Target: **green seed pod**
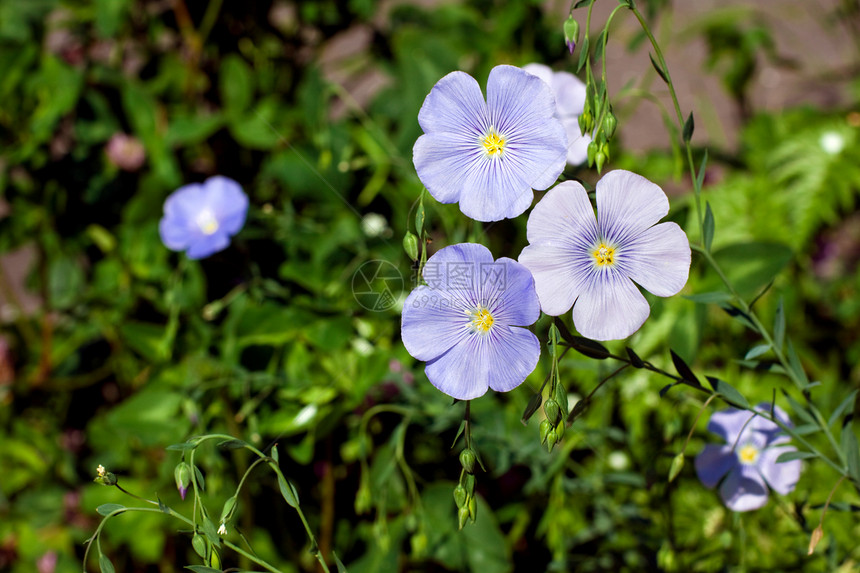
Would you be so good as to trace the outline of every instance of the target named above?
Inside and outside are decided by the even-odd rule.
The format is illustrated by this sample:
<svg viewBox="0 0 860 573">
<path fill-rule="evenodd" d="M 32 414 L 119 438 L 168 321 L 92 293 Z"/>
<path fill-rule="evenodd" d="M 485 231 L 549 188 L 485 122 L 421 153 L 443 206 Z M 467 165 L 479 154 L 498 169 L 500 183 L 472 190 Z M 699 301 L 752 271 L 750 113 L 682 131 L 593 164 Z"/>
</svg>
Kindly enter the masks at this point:
<svg viewBox="0 0 860 573">
<path fill-rule="evenodd" d="M 594 162 L 598 171 L 598 173 L 602 173 L 602 169 L 607 159 L 607 157 L 602 150 L 595 154 Z M 590 143 L 589 147 L 592 145 Z"/>
<path fill-rule="evenodd" d="M 674 458 L 670 467 L 668 479 L 669 482 L 673 481 L 681 471 L 684 465 L 685 459 L 683 453 L 678 453 Z"/>
<path fill-rule="evenodd" d="M 477 503 L 475 497 L 470 497 L 468 504 L 468 511 L 472 521 L 475 522 L 477 515 Z"/>
<path fill-rule="evenodd" d="M 556 425 L 555 430 L 557 435 L 558 441 L 561 441 L 564 435 L 566 428 L 566 421 L 563 419 Z"/>
<path fill-rule="evenodd" d="M 546 444 L 549 431 L 552 429 L 552 424 L 546 419 L 541 422 L 539 429 L 541 444 Z"/>
<path fill-rule="evenodd" d="M 590 110 L 586 109 L 579 115 L 578 122 L 580 129 L 582 135 L 590 135 L 594 127 L 594 120 Z"/>
<path fill-rule="evenodd" d="M 550 423 L 553 426 L 557 425 L 561 417 L 561 413 L 559 405 L 554 399 L 550 398 L 544 402 L 544 410 L 547 419 Z"/>
<path fill-rule="evenodd" d="M 453 496 L 455 501 L 456 506 L 459 508 L 466 506 L 468 499 L 468 495 L 466 490 L 463 486 L 458 484 L 455 488 L 453 492 Z"/>
<path fill-rule="evenodd" d="M 418 237 L 414 234 L 407 231 L 403 238 L 403 247 L 409 257 L 415 262 L 418 258 Z"/>
<path fill-rule="evenodd" d="M 462 530 L 466 523 L 469 518 L 469 511 L 468 507 L 464 506 L 458 510 L 458 519 L 459 529 Z"/>
<path fill-rule="evenodd" d="M 203 536 L 199 534 L 194 534 L 192 541 L 192 546 L 194 550 L 200 557 L 205 559 L 206 556 L 207 544 Z"/>
<path fill-rule="evenodd" d="M 587 155 L 589 167 L 594 165 L 599 148 L 595 141 L 591 141 L 588 145 L 587 150 Z"/>
<path fill-rule="evenodd" d="M 546 444 L 548 452 L 551 452 L 554 446 L 558 440 L 558 436 L 555 430 L 551 429 L 547 434 Z"/>
<path fill-rule="evenodd" d="M 462 450 L 459 456 L 460 463 L 465 471 L 470 474 L 474 473 L 474 467 L 476 460 L 476 454 L 471 448 L 467 448 Z"/>
<path fill-rule="evenodd" d="M 605 135 L 607 139 L 611 139 L 615 132 L 617 124 L 617 119 L 611 111 L 608 111 L 604 117 L 602 124 L 602 128 Z"/>
</svg>

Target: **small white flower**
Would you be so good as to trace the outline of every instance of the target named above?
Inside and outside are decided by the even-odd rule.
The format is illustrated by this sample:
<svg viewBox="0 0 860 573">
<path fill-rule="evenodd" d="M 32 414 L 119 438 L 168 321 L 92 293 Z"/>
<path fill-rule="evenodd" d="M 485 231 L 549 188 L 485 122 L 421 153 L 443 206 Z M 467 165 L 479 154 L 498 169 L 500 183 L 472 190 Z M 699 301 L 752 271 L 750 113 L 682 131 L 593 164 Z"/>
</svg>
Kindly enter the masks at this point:
<svg viewBox="0 0 860 573">
<path fill-rule="evenodd" d="M 845 145 L 844 137 L 839 133 L 831 131 L 823 133 L 819 140 L 819 144 L 824 151 L 828 154 L 833 155 L 839 154 L 843 149 Z"/>
<path fill-rule="evenodd" d="M 223 523 L 221 523 L 217 531 L 218 535 L 225 536 L 227 533 L 226 525 Z"/>
<path fill-rule="evenodd" d="M 369 213 L 363 217 L 361 223 L 362 230 L 367 237 L 374 238 L 386 236 L 390 234 L 390 229 L 386 220 L 385 217 L 377 213 Z"/>
<path fill-rule="evenodd" d="M 97 468 L 97 475 L 100 477 L 104 477 L 106 474 L 106 470 L 103 465 L 99 464 Z"/>
</svg>

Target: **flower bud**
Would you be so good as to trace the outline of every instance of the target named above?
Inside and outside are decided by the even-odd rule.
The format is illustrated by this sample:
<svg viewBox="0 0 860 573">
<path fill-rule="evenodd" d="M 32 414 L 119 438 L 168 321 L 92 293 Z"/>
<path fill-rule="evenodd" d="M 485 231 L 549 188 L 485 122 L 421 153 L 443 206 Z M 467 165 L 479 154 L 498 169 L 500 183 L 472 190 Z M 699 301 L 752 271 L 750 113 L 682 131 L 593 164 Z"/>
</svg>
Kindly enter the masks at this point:
<svg viewBox="0 0 860 573">
<path fill-rule="evenodd" d="M 174 474 L 176 486 L 182 499 L 184 500 L 189 486 L 191 482 L 191 470 L 189 465 L 186 462 L 182 461 L 175 467 Z"/>
<path fill-rule="evenodd" d="M 466 506 L 468 499 L 468 495 L 465 488 L 459 484 L 454 488 L 453 495 L 456 506 L 459 508 Z"/>
<path fill-rule="evenodd" d="M 566 44 L 568 47 L 571 54 L 574 52 L 579 33 L 579 23 L 570 15 L 563 25 L 563 30 Z"/>
<path fill-rule="evenodd" d="M 459 459 L 462 466 L 465 471 L 470 474 L 474 473 L 474 467 L 476 459 L 476 455 L 474 451 L 469 448 L 465 448 L 460 454 Z"/>
<path fill-rule="evenodd" d="M 206 539 L 205 541 L 204 536 L 197 533 L 195 533 L 192 539 L 192 546 L 194 550 L 200 557 L 205 558 L 206 554 L 207 546 Z"/>
<path fill-rule="evenodd" d="M 221 571 L 221 562 L 220 557 L 216 549 L 213 546 L 209 560 L 209 567 Z"/>
<path fill-rule="evenodd" d="M 587 157 L 589 166 L 594 165 L 596 158 L 597 153 L 599 149 L 596 142 L 592 140 L 588 145 L 587 150 Z"/>
<path fill-rule="evenodd" d="M 458 510 L 458 527 L 462 530 L 466 523 L 469 518 L 469 511 L 468 507 L 464 506 Z"/>
<path fill-rule="evenodd" d="M 553 425 L 549 422 L 550 421 L 546 419 L 541 422 L 539 429 L 541 444 L 546 444 L 547 440 L 548 432 L 552 429 Z"/>
<path fill-rule="evenodd" d="M 477 515 L 477 503 L 475 497 L 470 497 L 468 504 L 468 511 L 472 521 L 475 522 Z"/>
<path fill-rule="evenodd" d="M 426 553 L 428 543 L 426 534 L 425 535 L 421 530 L 410 538 L 410 542 L 413 558 L 422 558 Z"/>
<path fill-rule="evenodd" d="M 683 453 L 678 453 L 674 458 L 671 464 L 668 479 L 669 482 L 673 481 L 681 471 L 684 465 L 685 459 Z"/>
<path fill-rule="evenodd" d="M 607 157 L 603 151 L 604 150 L 599 150 L 595 155 L 594 160 L 598 173 L 601 173 L 604 165 L 607 159 Z M 589 146 L 590 147 L 591 143 Z"/>
<path fill-rule="evenodd" d="M 587 108 L 578 116 L 578 122 L 580 129 L 581 135 L 590 135 L 594 127 L 594 119 L 589 109 Z"/>
<path fill-rule="evenodd" d="M 100 464 L 97 469 L 97 477 L 93 481 L 102 485 L 109 486 L 116 485 L 117 481 L 116 475 L 111 472 L 109 472 Z"/>
<path fill-rule="evenodd" d="M 566 421 L 563 419 L 561 419 L 555 428 L 556 433 L 559 441 L 563 438 L 566 428 Z"/>
<path fill-rule="evenodd" d="M 546 442 L 547 449 L 550 453 L 558 440 L 558 437 L 555 429 L 552 429 L 547 433 Z"/>
<path fill-rule="evenodd" d="M 544 412 L 548 421 L 553 426 L 557 425 L 561 417 L 561 413 L 559 405 L 554 399 L 550 398 L 544 402 Z"/>
<path fill-rule="evenodd" d="M 408 256 L 415 262 L 418 258 L 418 237 L 414 234 L 407 231 L 403 238 L 403 247 Z"/>
<path fill-rule="evenodd" d="M 607 111 L 604 117 L 602 124 L 602 129 L 607 139 L 611 139 L 615 132 L 617 124 L 617 119 L 611 111 Z"/>
</svg>

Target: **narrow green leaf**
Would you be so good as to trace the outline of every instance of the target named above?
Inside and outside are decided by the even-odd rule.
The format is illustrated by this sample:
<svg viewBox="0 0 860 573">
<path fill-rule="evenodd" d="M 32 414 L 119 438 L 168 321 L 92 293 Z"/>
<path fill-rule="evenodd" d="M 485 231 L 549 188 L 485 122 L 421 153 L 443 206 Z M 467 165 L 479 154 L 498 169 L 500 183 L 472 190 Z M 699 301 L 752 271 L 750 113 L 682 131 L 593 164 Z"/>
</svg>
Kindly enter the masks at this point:
<svg viewBox="0 0 860 573">
<path fill-rule="evenodd" d="M 184 451 L 193 450 L 197 448 L 198 444 L 194 443 L 185 442 L 178 444 L 173 444 L 166 447 L 166 451 Z"/>
<path fill-rule="evenodd" d="M 744 358 L 746 360 L 751 360 L 755 358 L 764 354 L 772 348 L 769 344 L 762 344 L 754 347 L 747 352 Z"/>
<path fill-rule="evenodd" d="M 630 360 L 631 365 L 636 368 L 643 368 L 645 365 L 644 361 L 638 356 L 632 348 L 626 347 L 625 349 L 627 353 Z"/>
<path fill-rule="evenodd" d="M 539 393 L 535 393 L 529 401 L 525 409 L 521 418 L 522 425 L 527 425 L 528 421 L 542 404 L 542 395 Z"/>
<path fill-rule="evenodd" d="M 802 436 L 812 434 L 821 431 L 820 425 L 813 423 L 808 423 L 795 427 L 793 431 L 797 435 Z"/>
<path fill-rule="evenodd" d="M 849 422 L 843 426 L 841 434 L 841 445 L 843 453 L 847 463 L 847 467 L 849 475 L 855 484 L 860 485 L 860 448 L 855 434 L 853 428 L 853 424 Z"/>
<path fill-rule="evenodd" d="M 816 421 L 813 415 L 802 405 L 793 398 L 784 390 L 782 392 L 793 411 L 802 421 L 808 424 L 816 424 Z"/>
<path fill-rule="evenodd" d="M 703 235 L 703 241 L 706 250 L 710 252 L 715 230 L 715 222 L 713 213 L 710 206 L 709 202 L 706 202 L 706 208 L 704 220 Z"/>
<path fill-rule="evenodd" d="M 221 547 L 221 542 L 220 537 L 217 533 L 217 530 L 211 520 L 208 516 L 204 516 L 204 518 L 202 521 L 202 526 L 203 532 L 205 536 L 210 543 L 216 547 Z"/>
<path fill-rule="evenodd" d="M 804 386 L 810 383 L 807 375 L 803 368 L 799 358 L 790 339 L 787 343 L 787 351 L 789 363 L 789 367 L 797 379 L 799 379 Z"/>
<path fill-rule="evenodd" d="M 158 505 L 159 509 L 164 513 L 170 515 L 171 511 L 168 506 L 165 505 L 160 499 L 160 498 L 156 493 L 156 498 Z"/>
<path fill-rule="evenodd" d="M 677 385 L 679 383 L 672 383 L 663 387 L 659 392 L 659 395 L 662 399 L 668 391 L 673 387 Z"/>
<path fill-rule="evenodd" d="M 577 73 L 581 71 L 585 64 L 589 54 L 589 40 L 587 35 L 584 35 L 582 43 L 580 49 L 580 55 L 577 67 Z"/>
<path fill-rule="evenodd" d="M 205 491 L 205 481 L 202 473 L 199 468 L 195 464 L 194 471 L 198 487 L 201 491 Z"/>
<path fill-rule="evenodd" d="M 850 409 L 853 410 L 854 405 L 858 391 L 855 389 L 841 402 L 833 412 L 828 420 L 828 427 L 833 425 L 833 423 L 841 417 L 843 413 Z"/>
<path fill-rule="evenodd" d="M 685 299 L 704 304 L 728 302 L 734 299 L 729 293 L 721 291 L 713 291 L 711 292 L 701 293 L 690 295 L 682 295 Z"/>
<path fill-rule="evenodd" d="M 96 509 L 97 513 L 103 516 L 106 516 L 115 511 L 127 509 L 126 507 L 120 504 L 112 503 L 108 503 L 100 505 Z"/>
<path fill-rule="evenodd" d="M 670 467 L 668 481 L 671 482 L 675 479 L 682 469 L 684 465 L 685 459 L 683 453 L 678 453 L 674 458 Z"/>
<path fill-rule="evenodd" d="M 415 219 L 414 223 L 417 235 L 421 236 L 423 232 L 425 221 L 425 208 L 423 203 L 424 195 L 423 191 L 420 197 L 418 206 L 416 210 Z"/>
<path fill-rule="evenodd" d="M 777 350 L 782 350 L 785 338 L 785 332 L 786 326 L 783 299 L 784 298 L 780 297 L 775 314 L 773 331 L 774 329 L 774 345 Z"/>
<path fill-rule="evenodd" d="M 694 125 L 693 113 L 691 111 L 683 127 L 682 137 L 685 142 L 689 143 L 693 135 L 695 126 Z"/>
<path fill-rule="evenodd" d="M 217 447 L 223 449 L 228 450 L 239 449 L 247 447 L 248 445 L 247 443 L 241 440 L 237 439 L 232 439 L 223 441 L 217 444 Z"/>
<path fill-rule="evenodd" d="M 707 379 L 715 392 L 717 392 L 724 400 L 733 405 L 746 409 L 750 408 L 750 405 L 743 395 L 731 385 L 724 381 L 714 377 L 708 376 Z"/>
<path fill-rule="evenodd" d="M 237 499 L 235 495 L 227 499 L 222 509 L 220 520 L 222 523 L 226 522 L 230 518 L 232 514 L 235 509 L 237 503 Z"/>
<path fill-rule="evenodd" d="M 337 569 L 338 573 L 348 573 L 347 569 L 345 566 L 334 551 L 332 553 Z"/>
<path fill-rule="evenodd" d="M 696 188 L 699 192 L 703 187 L 704 180 L 708 159 L 708 153 L 707 149 L 705 149 L 696 178 Z"/>
<path fill-rule="evenodd" d="M 577 9 L 584 6 L 588 5 L 595 1 L 596 0 L 580 0 L 574 5 L 573 9 Z"/>
<path fill-rule="evenodd" d="M 649 53 L 649 57 L 651 61 L 652 65 L 659 75 L 667 85 L 670 83 L 664 71 L 654 58 L 652 54 Z"/>
<path fill-rule="evenodd" d="M 585 338 L 577 336 L 573 336 L 569 341 L 573 349 L 588 357 L 598 359 L 604 359 L 608 357 L 610 353 L 603 345 L 595 341 Z"/>
<path fill-rule="evenodd" d="M 115 569 L 108 557 L 103 554 L 99 554 L 99 566 L 102 573 L 115 573 Z"/>
<path fill-rule="evenodd" d="M 799 451 L 788 451 L 790 452 L 785 452 L 779 455 L 775 461 L 775 463 L 782 463 L 797 460 L 807 459 L 817 457 L 817 455 L 811 452 Z"/>
<path fill-rule="evenodd" d="M 670 348 L 670 352 L 673 363 L 678 373 L 683 379 L 683 383 L 695 388 L 700 388 L 702 387 L 697 377 L 683 359 L 672 350 Z"/>
<path fill-rule="evenodd" d="M 774 283 L 775 279 L 771 279 L 769 283 L 765 285 L 763 289 L 755 296 L 749 304 L 749 308 L 752 309 L 755 304 L 763 295 L 767 293 Z"/>
<path fill-rule="evenodd" d="M 277 448 L 277 444 L 276 444 L 272 446 L 271 452 L 271 456 L 272 458 L 276 463 L 279 462 L 279 453 Z"/>
<path fill-rule="evenodd" d="M 279 488 L 287 504 L 294 508 L 298 507 L 299 505 L 298 495 L 296 490 L 292 483 L 287 480 L 279 470 L 277 472 Z"/>
<path fill-rule="evenodd" d="M 744 312 L 732 304 L 721 303 L 720 307 L 734 319 L 753 331 L 758 332 L 758 330 L 751 318 Z"/>
</svg>

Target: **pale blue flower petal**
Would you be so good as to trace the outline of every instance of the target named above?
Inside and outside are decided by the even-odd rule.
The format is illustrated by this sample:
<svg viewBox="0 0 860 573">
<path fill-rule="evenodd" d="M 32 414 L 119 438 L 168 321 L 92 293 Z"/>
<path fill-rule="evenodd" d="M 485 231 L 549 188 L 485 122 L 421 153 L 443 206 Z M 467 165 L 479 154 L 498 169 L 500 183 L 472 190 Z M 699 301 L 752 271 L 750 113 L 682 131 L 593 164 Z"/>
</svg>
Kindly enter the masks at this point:
<svg viewBox="0 0 860 573">
<path fill-rule="evenodd" d="M 711 416 L 707 427 L 708 431 L 712 432 L 723 438 L 726 443 L 731 445 L 737 442 L 740 433 L 745 424 L 747 429 L 753 423 L 746 424 L 754 414 L 747 411 L 733 408 L 728 408 L 724 410 L 715 412 Z"/>
<path fill-rule="evenodd" d="M 723 445 L 707 444 L 699 455 L 695 459 L 694 464 L 697 476 L 706 488 L 713 489 L 717 484 L 727 473 L 738 465 L 737 458 L 730 445 Z"/>
<path fill-rule="evenodd" d="M 691 252 L 687 236 L 676 223 L 668 222 L 659 224 L 645 230 L 639 235 L 630 239 L 619 249 L 618 262 L 624 273 L 645 289 L 658 296 L 667 297 L 677 294 L 684 286 L 688 279 L 691 260 Z"/>
<path fill-rule="evenodd" d="M 424 133 L 451 133 L 463 138 L 478 138 L 489 125 L 485 125 L 487 108 L 478 82 L 466 72 L 456 71 L 448 74 L 438 81 L 426 98 L 418 114 L 418 121 Z"/>
<path fill-rule="evenodd" d="M 781 446 L 779 447 L 771 447 L 762 451 L 758 460 L 757 466 L 762 475 L 772 489 L 778 493 L 785 495 L 793 491 L 799 479 L 802 467 L 802 460 L 795 460 L 776 464 L 776 460 L 782 453 L 797 451 L 793 446 Z"/>
<path fill-rule="evenodd" d="M 190 259 L 201 259 L 209 256 L 224 249 L 229 245 L 230 238 L 227 232 L 219 231 L 210 235 L 205 235 L 201 233 L 196 237 L 186 251 L 186 256 Z"/>
<path fill-rule="evenodd" d="M 628 171 L 616 170 L 608 173 L 599 180 L 596 186 L 598 217 L 598 225 L 605 239 L 623 245 L 638 236 L 648 228 L 659 222 L 669 211 L 669 201 L 660 187 L 641 176 Z"/>
<path fill-rule="evenodd" d="M 573 309 L 573 320 L 576 328 L 582 336 L 601 341 L 627 338 L 638 330 L 650 315 L 650 306 L 642 294 L 630 279 L 613 270 L 597 271 L 591 276 L 587 286 L 575 303 Z"/>
<path fill-rule="evenodd" d="M 752 466 L 739 465 L 729 473 L 720 488 L 720 495 L 727 507 L 735 512 L 743 512 L 758 509 L 766 504 L 768 497 L 768 491 L 764 480 L 756 469 Z"/>
<path fill-rule="evenodd" d="M 468 334 L 469 317 L 461 300 L 448 292 L 423 285 L 413 290 L 405 301 L 401 321 L 401 337 L 407 351 L 418 360 L 431 360 L 446 352 Z"/>
<path fill-rule="evenodd" d="M 757 416 L 750 424 L 752 429 L 763 434 L 766 438 L 768 444 L 773 445 L 790 442 L 790 437 L 775 423 L 761 416 Z M 785 425 L 789 427 L 794 427 L 787 414 L 778 406 L 773 406 L 773 412 L 774 416 Z M 757 405 L 755 409 L 770 415 L 771 411 L 771 404 L 768 402 L 762 402 Z"/>
<path fill-rule="evenodd" d="M 568 181 L 559 184 L 547 193 L 530 213 L 527 225 L 527 234 L 530 245 L 524 248 L 517 260 L 533 273 L 542 311 L 550 315 L 557 316 L 569 310 L 578 296 L 584 291 L 588 283 L 588 273 L 591 266 L 587 253 L 597 240 L 598 233 L 593 209 L 584 188 L 578 182 Z"/>
<path fill-rule="evenodd" d="M 584 164 L 587 160 L 587 149 L 592 140 L 590 136 L 581 134 L 577 117 L 570 117 L 568 118 L 562 118 L 562 123 L 568 138 L 567 163 L 574 166 Z"/>
<path fill-rule="evenodd" d="M 534 278 L 527 268 L 518 262 L 508 258 L 500 258 L 491 265 L 488 265 L 481 269 L 483 297 L 487 301 L 488 307 L 498 323 L 510 326 L 523 326 L 530 325 L 537 321 L 540 316 L 540 305 L 535 293 Z"/>
<path fill-rule="evenodd" d="M 524 328 L 502 326 L 485 335 L 474 335 L 466 338 L 438 358 L 427 363 L 425 370 L 429 380 L 441 391 L 457 399 L 466 400 L 477 398 L 491 388 L 497 391 L 509 391 L 520 385 L 536 366 L 540 353 L 540 345 L 535 335 Z"/>
<path fill-rule="evenodd" d="M 168 248 L 175 251 L 184 251 L 189 247 L 194 237 L 195 233 L 191 226 L 194 223 L 177 215 L 171 218 L 164 217 L 159 222 L 159 234 L 164 245 Z"/>
<path fill-rule="evenodd" d="M 249 204 L 248 198 L 237 181 L 221 176 L 213 176 L 206 181 L 207 195 L 206 200 L 219 224 L 219 228 L 231 236 L 239 232 L 243 226 L 245 221 Z"/>
<path fill-rule="evenodd" d="M 522 69 L 544 81 L 551 88 L 556 104 L 556 115 L 561 121 L 568 140 L 567 163 L 573 165 L 579 165 L 587 161 L 587 147 L 591 140 L 589 136 L 582 136 L 577 117 L 583 112 L 586 95 L 585 85 L 578 77 L 566 71 L 553 72 L 551 68 L 543 64 L 532 63 L 522 67 Z"/>
</svg>

